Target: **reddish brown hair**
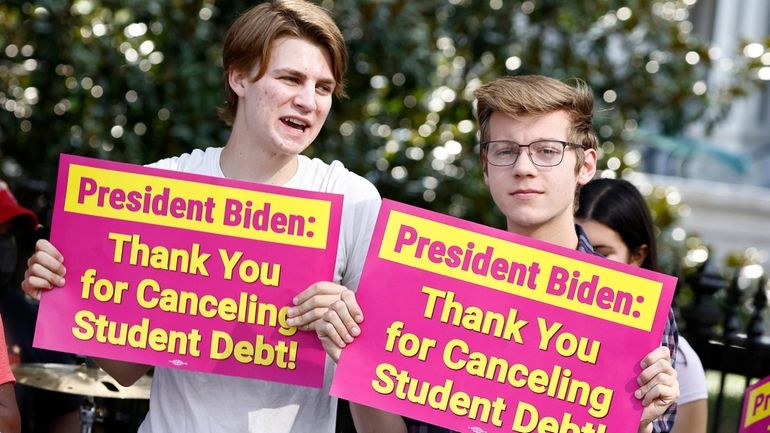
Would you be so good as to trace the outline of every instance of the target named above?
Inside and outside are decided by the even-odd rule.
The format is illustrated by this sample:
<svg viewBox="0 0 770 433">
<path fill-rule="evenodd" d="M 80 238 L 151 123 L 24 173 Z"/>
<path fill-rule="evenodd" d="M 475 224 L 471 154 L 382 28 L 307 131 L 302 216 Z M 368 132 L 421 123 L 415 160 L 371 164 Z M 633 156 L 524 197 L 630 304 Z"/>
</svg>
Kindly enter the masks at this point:
<svg viewBox="0 0 770 433">
<path fill-rule="evenodd" d="M 498 112 L 514 118 L 533 115 L 547 114 L 559 111 L 565 111 L 571 121 L 568 141 L 583 146 L 577 149 L 578 161 L 576 169 L 582 164 L 584 156 L 582 149 L 597 149 L 598 139 L 592 125 L 592 120 L 594 100 L 592 91 L 586 83 L 576 78 L 574 87 L 553 78 L 539 75 L 524 75 L 503 77 L 489 83 L 476 90 L 475 95 L 477 99 L 477 116 L 482 144 L 490 139 L 489 121 L 493 113 Z M 486 155 L 482 148 L 481 157 L 483 168 L 486 173 L 487 167 Z"/>
<path fill-rule="evenodd" d="M 334 93 L 339 97 L 345 97 L 344 79 L 348 58 L 345 42 L 338 27 L 325 9 L 303 0 L 274 0 L 251 8 L 237 18 L 228 30 L 223 47 L 223 64 L 225 76 L 226 102 L 219 110 L 220 117 L 229 124 L 233 123 L 237 111 L 238 97 L 229 85 L 228 76 L 231 71 L 250 71 L 259 63 L 259 70 L 253 78 L 254 82 L 265 74 L 271 55 L 273 42 L 282 37 L 297 37 L 308 41 L 327 51 L 331 60 L 331 70 L 336 83 Z"/>
</svg>

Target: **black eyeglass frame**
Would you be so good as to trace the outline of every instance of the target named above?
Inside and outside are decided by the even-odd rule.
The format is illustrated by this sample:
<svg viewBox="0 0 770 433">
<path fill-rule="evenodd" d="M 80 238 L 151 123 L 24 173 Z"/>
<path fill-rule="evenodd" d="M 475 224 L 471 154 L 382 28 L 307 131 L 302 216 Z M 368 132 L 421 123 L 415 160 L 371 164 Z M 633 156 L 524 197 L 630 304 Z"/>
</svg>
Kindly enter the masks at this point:
<svg viewBox="0 0 770 433">
<path fill-rule="evenodd" d="M 545 139 L 541 140 L 537 140 L 525 145 L 520 144 L 512 140 L 493 140 L 481 143 L 481 151 L 485 156 L 486 162 L 494 166 L 501 167 L 511 166 L 515 164 L 522 153 L 520 148 L 526 148 L 527 152 L 526 152 L 532 164 L 538 167 L 547 168 L 558 166 L 563 162 L 565 151 L 567 146 L 574 148 L 584 149 L 586 146 L 579 144 L 561 140 L 549 139 Z M 553 165 L 544 165 L 536 163 L 533 158 L 530 148 L 530 146 L 544 142 L 558 143 L 562 145 L 561 159 Z M 507 143 L 517 145 L 519 150 L 514 160 L 509 164 L 497 164 L 493 163 L 489 160 L 488 151 L 489 145 L 493 143 Z"/>
</svg>

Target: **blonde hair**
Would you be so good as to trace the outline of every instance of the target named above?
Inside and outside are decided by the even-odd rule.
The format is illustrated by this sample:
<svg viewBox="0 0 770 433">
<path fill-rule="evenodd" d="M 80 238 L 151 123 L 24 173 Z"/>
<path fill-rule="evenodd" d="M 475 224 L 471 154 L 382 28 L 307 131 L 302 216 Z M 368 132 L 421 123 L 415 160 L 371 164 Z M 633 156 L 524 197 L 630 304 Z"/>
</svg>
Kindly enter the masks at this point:
<svg viewBox="0 0 770 433">
<path fill-rule="evenodd" d="M 576 150 L 578 158 L 576 171 L 584 161 L 583 149 L 597 149 L 598 139 L 593 129 L 592 120 L 594 98 L 591 88 L 581 79 L 574 79 L 575 85 L 570 85 L 549 77 L 538 75 L 504 76 L 475 90 L 477 101 L 477 116 L 482 144 L 490 139 L 489 121 L 493 113 L 498 112 L 514 118 L 535 115 L 547 114 L 559 111 L 565 111 L 571 121 L 571 127 L 568 133 L 568 141 L 580 145 Z M 482 148 L 481 157 L 484 172 L 487 170 L 486 154 Z"/>
<path fill-rule="evenodd" d="M 273 0 L 251 8 L 238 17 L 228 30 L 223 47 L 223 63 L 225 79 L 226 101 L 219 109 L 219 115 L 228 125 L 232 125 L 237 111 L 238 97 L 229 85 L 227 77 L 230 71 L 249 71 L 259 63 L 259 69 L 253 80 L 257 80 L 265 74 L 271 55 L 273 42 L 282 37 L 297 37 L 308 41 L 327 51 L 331 59 L 331 69 L 336 84 L 334 92 L 338 97 L 345 97 L 344 74 L 347 68 L 348 56 L 344 39 L 341 32 L 327 11 L 321 7 L 303 0 Z"/>
</svg>

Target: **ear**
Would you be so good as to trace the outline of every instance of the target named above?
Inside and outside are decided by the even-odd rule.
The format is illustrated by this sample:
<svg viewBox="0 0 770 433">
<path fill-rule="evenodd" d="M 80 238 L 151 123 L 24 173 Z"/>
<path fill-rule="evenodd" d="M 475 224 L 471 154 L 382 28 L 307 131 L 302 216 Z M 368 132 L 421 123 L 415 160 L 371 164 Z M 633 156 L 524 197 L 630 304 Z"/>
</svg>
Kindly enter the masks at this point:
<svg viewBox="0 0 770 433">
<path fill-rule="evenodd" d="M 579 167 L 577 175 L 577 180 L 578 184 L 583 185 L 587 183 L 592 180 L 596 172 L 597 162 L 598 157 L 596 149 L 586 149 L 583 151 L 584 155 L 584 160 L 581 166 Z"/>
<path fill-rule="evenodd" d="M 228 84 L 235 94 L 242 98 L 245 94 L 245 90 L 248 78 L 244 73 L 239 70 L 231 69 L 228 73 Z"/>
<path fill-rule="evenodd" d="M 488 187 L 489 185 L 488 177 L 488 173 L 486 169 L 484 169 L 483 172 L 483 180 L 486 186 Z"/>
<path fill-rule="evenodd" d="M 645 243 L 630 255 L 629 260 L 629 264 L 640 267 L 646 258 L 648 254 L 648 247 Z"/>
</svg>

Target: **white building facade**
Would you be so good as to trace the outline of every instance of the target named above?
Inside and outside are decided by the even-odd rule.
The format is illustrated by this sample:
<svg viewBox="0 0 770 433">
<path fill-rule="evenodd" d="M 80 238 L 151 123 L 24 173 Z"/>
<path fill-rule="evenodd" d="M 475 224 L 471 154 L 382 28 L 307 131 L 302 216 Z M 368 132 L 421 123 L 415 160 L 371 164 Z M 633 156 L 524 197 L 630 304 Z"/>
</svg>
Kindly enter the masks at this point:
<svg viewBox="0 0 770 433">
<path fill-rule="evenodd" d="M 676 186 L 684 202 L 692 211 L 680 220 L 682 227 L 699 235 L 712 249 L 717 257 L 751 248 L 770 253 L 770 81 L 766 84 L 735 104 L 727 118 L 708 136 L 695 129 L 687 134 L 702 144 L 702 151 L 691 154 L 686 160 L 671 164 L 667 162 L 667 155 L 655 154 L 645 162 L 644 170 L 651 174 L 652 183 Z M 690 18 L 695 34 L 701 39 L 711 42 L 717 55 L 709 81 L 710 86 L 718 87 L 719 83 L 729 78 L 731 59 L 745 54 L 738 52 L 742 41 L 766 43 L 770 33 L 770 0 L 698 0 L 691 10 Z M 767 270 L 770 263 L 770 257 L 764 264 Z M 770 67 L 770 54 L 766 55 Z"/>
</svg>

